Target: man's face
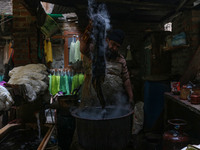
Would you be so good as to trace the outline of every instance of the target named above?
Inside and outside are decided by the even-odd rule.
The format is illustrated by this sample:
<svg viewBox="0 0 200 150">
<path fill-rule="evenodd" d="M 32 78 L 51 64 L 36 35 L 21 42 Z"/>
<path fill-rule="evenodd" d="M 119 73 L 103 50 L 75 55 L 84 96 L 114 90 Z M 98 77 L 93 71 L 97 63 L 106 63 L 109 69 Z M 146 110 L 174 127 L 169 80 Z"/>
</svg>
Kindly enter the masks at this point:
<svg viewBox="0 0 200 150">
<path fill-rule="evenodd" d="M 119 50 L 120 44 L 112 40 L 108 40 L 108 46 L 109 50 L 112 50 L 110 51 L 115 52 Z"/>
<path fill-rule="evenodd" d="M 111 59 L 115 59 L 118 55 L 118 51 L 120 46 L 122 46 L 120 44 L 112 40 L 107 39 L 108 46 L 106 52 L 106 54 L 107 58 Z"/>
</svg>

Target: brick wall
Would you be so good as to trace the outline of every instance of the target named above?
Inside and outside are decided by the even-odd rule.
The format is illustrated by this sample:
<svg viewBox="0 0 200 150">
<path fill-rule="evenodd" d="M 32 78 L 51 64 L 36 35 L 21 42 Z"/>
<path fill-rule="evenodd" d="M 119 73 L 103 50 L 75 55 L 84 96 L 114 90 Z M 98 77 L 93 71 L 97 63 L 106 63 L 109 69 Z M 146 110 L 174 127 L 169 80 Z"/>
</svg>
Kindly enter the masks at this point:
<svg viewBox="0 0 200 150">
<path fill-rule="evenodd" d="M 24 7 L 20 1 L 21 0 L 14 0 L 13 3 L 13 30 L 14 50 L 15 50 L 14 57 L 14 62 L 15 66 L 19 66 L 24 65 L 31 63 L 36 63 L 38 62 L 37 57 L 37 30 L 35 22 L 36 22 L 36 18 L 30 14 L 28 10 Z"/>
</svg>

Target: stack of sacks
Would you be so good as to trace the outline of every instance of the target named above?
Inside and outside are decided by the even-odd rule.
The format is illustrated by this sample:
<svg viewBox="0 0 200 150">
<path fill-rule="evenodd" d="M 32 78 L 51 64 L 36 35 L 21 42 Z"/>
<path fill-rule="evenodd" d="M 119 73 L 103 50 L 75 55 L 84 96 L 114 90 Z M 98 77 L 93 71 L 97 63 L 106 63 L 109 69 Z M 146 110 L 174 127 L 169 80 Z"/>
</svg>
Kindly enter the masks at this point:
<svg viewBox="0 0 200 150">
<path fill-rule="evenodd" d="M 0 111 L 5 111 L 9 109 L 12 105 L 13 103 L 14 105 L 14 102 L 9 92 L 5 87 L 1 86 L 0 87 Z"/>
<path fill-rule="evenodd" d="M 38 95 L 42 95 L 48 88 L 48 76 L 47 67 L 43 64 L 29 64 L 25 66 L 16 67 L 12 69 L 9 73 L 10 78 L 8 82 L 10 84 L 15 84 L 19 85 L 24 84 L 27 92 L 26 95 L 27 96 L 29 101 L 34 101 L 37 97 Z"/>
</svg>

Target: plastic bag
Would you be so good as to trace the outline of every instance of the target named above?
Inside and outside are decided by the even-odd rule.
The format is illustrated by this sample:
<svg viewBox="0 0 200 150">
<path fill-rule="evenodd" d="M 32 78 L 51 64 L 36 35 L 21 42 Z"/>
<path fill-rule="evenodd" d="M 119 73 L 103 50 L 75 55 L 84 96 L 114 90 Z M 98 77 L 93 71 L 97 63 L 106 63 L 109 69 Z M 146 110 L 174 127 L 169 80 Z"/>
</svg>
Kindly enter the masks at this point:
<svg viewBox="0 0 200 150">
<path fill-rule="evenodd" d="M 144 110 L 143 108 L 144 104 L 143 102 L 139 102 L 135 104 L 133 118 L 132 135 L 133 134 L 138 134 L 143 127 L 144 117 Z"/>
</svg>

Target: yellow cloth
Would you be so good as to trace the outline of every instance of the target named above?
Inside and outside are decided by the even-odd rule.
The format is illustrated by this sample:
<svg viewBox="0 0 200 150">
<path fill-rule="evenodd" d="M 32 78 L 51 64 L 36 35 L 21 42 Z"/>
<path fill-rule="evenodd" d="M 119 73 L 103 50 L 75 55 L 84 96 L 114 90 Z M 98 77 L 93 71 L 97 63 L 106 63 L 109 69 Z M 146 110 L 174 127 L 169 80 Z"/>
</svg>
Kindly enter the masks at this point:
<svg viewBox="0 0 200 150">
<path fill-rule="evenodd" d="M 44 49 L 45 55 L 45 59 L 47 63 L 52 62 L 53 62 L 52 48 L 52 45 L 50 41 L 45 40 L 44 43 Z"/>
</svg>

